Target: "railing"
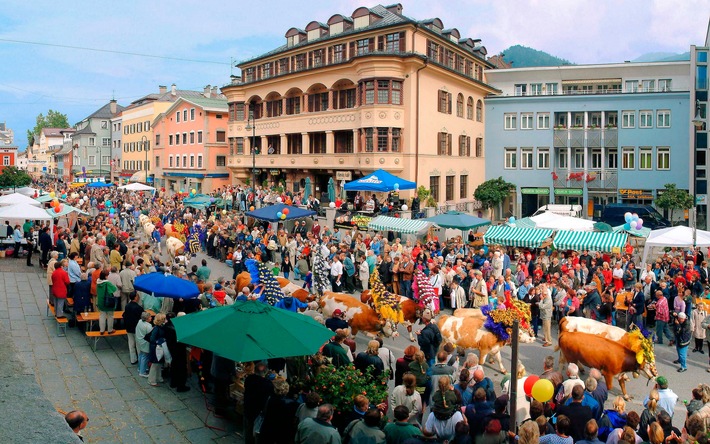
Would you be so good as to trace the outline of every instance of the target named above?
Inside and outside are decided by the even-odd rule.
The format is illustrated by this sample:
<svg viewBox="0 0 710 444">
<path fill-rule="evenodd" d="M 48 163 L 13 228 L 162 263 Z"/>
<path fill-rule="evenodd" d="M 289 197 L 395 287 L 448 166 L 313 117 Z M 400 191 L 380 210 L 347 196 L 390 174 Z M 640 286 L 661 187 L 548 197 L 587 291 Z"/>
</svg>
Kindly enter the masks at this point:
<svg viewBox="0 0 710 444">
<path fill-rule="evenodd" d="M 515 92 L 509 95 L 517 97 L 525 96 L 529 97 L 536 96 L 558 96 L 581 95 L 593 95 L 616 94 L 652 93 L 658 93 L 684 91 L 683 90 L 666 87 L 644 88 L 638 87 L 633 89 L 615 88 L 610 88 L 603 90 L 564 90 L 551 93 L 547 91 L 538 93 L 522 92 Z"/>
<path fill-rule="evenodd" d="M 553 186 L 556 188 L 583 188 L 586 182 L 587 188 L 600 189 L 616 189 L 618 186 L 618 172 L 615 170 L 588 170 L 586 174 L 581 170 L 571 170 L 559 169 L 552 172 L 553 180 Z"/>
</svg>

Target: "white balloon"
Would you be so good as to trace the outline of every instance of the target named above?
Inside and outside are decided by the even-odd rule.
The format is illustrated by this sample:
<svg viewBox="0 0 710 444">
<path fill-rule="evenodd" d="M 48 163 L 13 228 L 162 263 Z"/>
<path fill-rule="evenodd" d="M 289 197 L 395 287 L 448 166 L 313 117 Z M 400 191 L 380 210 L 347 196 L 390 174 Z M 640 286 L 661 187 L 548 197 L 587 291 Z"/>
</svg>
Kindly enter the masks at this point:
<svg viewBox="0 0 710 444">
<path fill-rule="evenodd" d="M 276 198 L 277 202 L 281 203 L 282 202 L 282 198 L 280 196 Z"/>
<path fill-rule="evenodd" d="M 330 202 L 329 205 L 330 208 L 335 208 L 335 204 L 334 202 Z"/>
<path fill-rule="evenodd" d="M 401 210 L 403 211 L 407 211 L 408 210 L 408 206 L 405 204 L 401 206 Z"/>
</svg>

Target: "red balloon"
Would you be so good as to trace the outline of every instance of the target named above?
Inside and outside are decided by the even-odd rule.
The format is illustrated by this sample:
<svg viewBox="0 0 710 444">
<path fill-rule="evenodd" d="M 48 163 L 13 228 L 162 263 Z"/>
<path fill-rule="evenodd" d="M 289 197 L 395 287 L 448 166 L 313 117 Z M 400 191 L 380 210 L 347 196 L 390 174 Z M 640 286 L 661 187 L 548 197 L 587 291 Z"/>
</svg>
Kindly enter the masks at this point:
<svg viewBox="0 0 710 444">
<path fill-rule="evenodd" d="M 282 211 L 282 213 L 288 215 L 290 210 L 288 208 L 284 208 Z"/>
<path fill-rule="evenodd" d="M 528 376 L 524 383 L 524 391 L 527 396 L 531 396 L 533 385 L 540 379 L 538 376 L 534 375 L 529 375 L 531 376 Z"/>
<path fill-rule="evenodd" d="M 54 209 L 55 213 L 60 213 L 61 211 L 61 209 L 59 205 L 55 206 Z"/>
</svg>

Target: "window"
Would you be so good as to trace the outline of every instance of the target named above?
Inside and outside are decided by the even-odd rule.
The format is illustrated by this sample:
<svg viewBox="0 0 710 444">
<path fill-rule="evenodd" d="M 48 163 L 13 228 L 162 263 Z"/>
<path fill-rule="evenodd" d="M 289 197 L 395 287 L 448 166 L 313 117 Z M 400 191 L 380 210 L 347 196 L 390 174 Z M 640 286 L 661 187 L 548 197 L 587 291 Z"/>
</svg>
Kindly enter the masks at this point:
<svg viewBox="0 0 710 444">
<path fill-rule="evenodd" d="M 505 162 L 504 169 L 517 169 L 517 148 L 505 148 Z"/>
<path fill-rule="evenodd" d="M 391 96 L 391 103 L 397 105 L 402 105 L 402 89 L 403 83 L 400 81 L 394 81 L 394 79 L 391 83 L 391 87 L 392 91 Z M 354 107 L 354 100 L 353 105 Z"/>
<path fill-rule="evenodd" d="M 505 129 L 508 130 L 512 130 L 516 129 L 517 125 L 517 114 L 505 114 Z"/>
<path fill-rule="evenodd" d="M 457 96 L 457 104 L 456 113 L 457 117 L 459 117 L 463 118 L 464 116 L 464 98 L 463 94 L 459 93 Z"/>
<path fill-rule="evenodd" d="M 173 157 L 171 154 L 169 157 L 169 167 L 172 168 L 173 166 Z"/>
<path fill-rule="evenodd" d="M 178 154 L 175 158 L 176 161 L 175 166 L 176 168 L 180 168 L 180 157 Z"/>
<path fill-rule="evenodd" d="M 391 133 L 392 131 L 392 140 L 391 151 L 394 152 L 399 152 L 401 148 L 401 129 L 399 128 L 392 128 Z"/>
<path fill-rule="evenodd" d="M 194 168 L 195 164 L 195 157 L 194 155 L 190 155 L 190 168 Z"/>
<path fill-rule="evenodd" d="M 190 144 L 194 144 L 195 142 L 195 132 L 193 131 L 191 131 L 189 135 Z"/>
<path fill-rule="evenodd" d="M 287 115 L 291 115 L 300 114 L 300 110 L 301 98 L 300 96 L 298 97 L 290 97 L 286 99 L 286 113 Z"/>
<path fill-rule="evenodd" d="M 478 122 L 482 122 L 483 116 L 483 102 L 479 99 L 476 104 L 476 121 Z"/>
<path fill-rule="evenodd" d="M 155 137 L 155 144 L 156 146 L 160 146 L 160 134 L 156 134 Z"/>
<path fill-rule="evenodd" d="M 526 94 L 527 88 L 527 84 L 515 84 L 514 89 L 515 87 L 515 96 L 525 96 Z"/>
<path fill-rule="evenodd" d="M 639 147 L 639 170 L 650 170 L 653 168 L 652 161 L 652 147 Z"/>
<path fill-rule="evenodd" d="M 377 103 L 384 104 L 389 103 L 390 96 L 389 92 L 389 81 L 383 80 L 377 80 Z"/>
<path fill-rule="evenodd" d="M 197 143 L 199 144 L 203 143 L 203 135 L 202 131 L 198 131 L 198 136 Z"/>
<path fill-rule="evenodd" d="M 467 100 L 466 109 L 466 118 L 473 121 L 474 113 L 473 98 L 469 96 Z"/>
<path fill-rule="evenodd" d="M 547 95 L 557 95 L 558 93 L 558 84 L 556 83 L 546 83 L 545 86 L 546 91 Z"/>
<path fill-rule="evenodd" d="M 445 199 L 446 201 L 450 201 L 454 199 L 454 186 L 455 176 L 446 176 L 446 195 Z"/>
<path fill-rule="evenodd" d="M 183 155 L 182 158 L 182 166 L 183 168 L 187 168 L 187 155 Z"/>
<path fill-rule="evenodd" d="M 537 116 L 537 129 L 549 129 L 550 127 L 550 114 L 548 113 L 538 113 Z"/>
<path fill-rule="evenodd" d="M 521 113 L 520 117 L 521 119 L 521 126 L 520 126 L 522 130 L 529 130 L 533 129 L 533 114 L 531 113 Z"/>
<path fill-rule="evenodd" d="M 382 152 L 386 152 L 388 147 L 388 128 L 377 128 L 377 151 Z"/>
<path fill-rule="evenodd" d="M 635 147 L 622 147 L 622 169 L 627 170 L 631 170 L 635 169 Z"/>
<path fill-rule="evenodd" d="M 236 138 L 236 153 L 239 154 L 244 154 L 244 138 Z"/>
<path fill-rule="evenodd" d="M 671 124 L 671 111 L 669 110 L 658 110 L 657 113 L 657 127 L 660 128 L 670 128 Z"/>
<path fill-rule="evenodd" d="M 537 153 L 537 169 L 550 169 L 550 153 L 549 148 L 538 148 Z"/>
<path fill-rule="evenodd" d="M 186 122 L 188 121 L 188 111 L 189 110 L 185 109 L 183 111 L 183 121 Z"/>
<path fill-rule="evenodd" d="M 600 148 L 590 149 L 590 156 L 589 160 L 590 162 L 589 169 L 596 170 L 602 170 L 602 154 Z"/>
<path fill-rule="evenodd" d="M 649 110 L 643 110 L 639 112 L 639 128 L 652 128 L 653 126 L 653 112 Z"/>
<path fill-rule="evenodd" d="M 477 157 L 483 157 L 483 139 L 479 137 L 480 138 L 476 138 L 475 155 Z"/>
<path fill-rule="evenodd" d="M 670 170 L 670 147 L 657 147 L 657 170 Z"/>
<path fill-rule="evenodd" d="M 155 159 L 155 167 L 158 168 L 160 167 L 160 156 L 156 156 Z"/>
<path fill-rule="evenodd" d="M 439 200 L 439 186 L 440 176 L 430 176 L 430 188 L 431 196 L 437 203 Z"/>
<path fill-rule="evenodd" d="M 633 111 L 622 111 L 622 128 L 635 128 L 635 112 Z"/>
<path fill-rule="evenodd" d="M 362 55 L 366 54 L 370 51 L 371 39 L 363 39 L 357 40 L 356 45 L 356 55 Z"/>
<path fill-rule="evenodd" d="M 658 82 L 658 91 L 661 92 L 666 92 L 671 91 L 671 79 L 659 79 Z"/>
<path fill-rule="evenodd" d="M 334 45 L 332 48 L 332 56 L 331 63 L 339 63 L 343 61 L 345 56 L 345 45 L 341 44 L 337 44 L 339 45 Z"/>
<path fill-rule="evenodd" d="M 436 61 L 438 60 L 438 56 L 439 46 L 437 43 L 427 40 L 427 56 L 429 60 Z"/>
<path fill-rule="evenodd" d="M 241 103 L 237 103 L 235 107 L 235 120 L 240 121 L 246 120 L 245 119 L 245 105 L 242 101 Z"/>
<path fill-rule="evenodd" d="M 439 90 L 438 94 L 439 98 L 438 103 L 438 111 L 442 113 L 446 113 L 451 114 L 452 110 L 452 94 L 447 92 L 443 90 Z"/>
<path fill-rule="evenodd" d="M 94 146 L 96 145 L 94 137 L 89 137 L 88 140 L 88 146 Z"/>
<path fill-rule="evenodd" d="M 89 156 L 88 157 L 88 162 L 89 166 L 96 166 L 96 157 L 95 155 L 91 155 Z"/>
<path fill-rule="evenodd" d="M 176 119 L 176 123 L 180 123 L 181 121 L 181 113 L 179 110 L 176 114 L 175 119 Z"/>
<path fill-rule="evenodd" d="M 226 132 L 223 130 L 217 130 L 216 133 L 216 142 L 226 142 Z"/>
<path fill-rule="evenodd" d="M 460 182 L 460 188 L 459 199 L 463 199 L 467 198 L 468 194 L 468 175 L 461 175 L 459 176 Z"/>
<path fill-rule="evenodd" d="M 143 122 L 139 122 L 137 125 L 137 132 L 143 132 Z"/>
<path fill-rule="evenodd" d="M 537 96 L 542 95 L 542 84 L 540 83 L 534 83 L 530 85 L 530 95 Z"/>
<path fill-rule="evenodd" d="M 101 122 L 101 129 L 108 129 L 108 121 L 104 121 L 106 120 L 102 121 Z"/>
<path fill-rule="evenodd" d="M 185 145 L 187 144 L 187 133 L 182 133 L 182 144 Z"/>
<path fill-rule="evenodd" d="M 10 166 L 10 156 L 3 156 L 3 166 Z"/>
<path fill-rule="evenodd" d="M 102 146 L 105 147 L 109 147 L 111 145 L 111 141 L 110 138 L 102 138 Z"/>
<path fill-rule="evenodd" d="M 400 33 L 395 33 L 391 34 L 387 34 L 385 37 L 385 51 L 391 53 L 395 52 L 397 53 L 401 51 L 401 46 Z"/>
<path fill-rule="evenodd" d="M 169 136 L 169 145 L 172 146 L 173 144 L 173 136 L 171 133 Z"/>
<path fill-rule="evenodd" d="M 533 148 L 521 148 L 521 169 L 533 169 Z"/>
<path fill-rule="evenodd" d="M 460 135 L 459 138 L 459 144 L 458 155 L 461 156 L 469 157 L 470 155 L 470 137 L 464 135 Z"/>
<path fill-rule="evenodd" d="M 614 148 L 613 149 L 609 149 L 606 154 L 607 159 L 606 160 L 606 168 L 609 169 L 614 170 L 618 169 L 618 149 Z"/>
<path fill-rule="evenodd" d="M 438 132 L 438 155 L 442 156 L 447 155 L 452 156 L 452 135 L 444 132 Z"/>
<path fill-rule="evenodd" d="M 642 87 L 641 91 L 644 92 L 654 92 L 655 88 L 655 80 L 642 80 Z"/>
<path fill-rule="evenodd" d="M 328 111 L 328 95 L 327 91 L 322 93 L 316 93 L 308 95 L 308 110 L 311 112 Z"/>
<path fill-rule="evenodd" d="M 585 156 L 584 149 L 582 148 L 577 148 L 573 150 L 574 156 L 574 168 L 577 169 L 584 169 L 585 167 Z"/>
<path fill-rule="evenodd" d="M 110 156 L 102 156 L 101 161 L 103 166 L 104 165 L 109 165 L 110 163 Z"/>
<path fill-rule="evenodd" d="M 197 168 L 201 169 L 202 167 L 203 169 L 203 156 L 200 154 L 198 154 L 197 159 Z M 242 145 L 242 149 L 243 151 L 243 147 Z"/>
<path fill-rule="evenodd" d="M 625 83 L 625 92 L 630 93 L 634 93 L 638 91 L 638 81 L 634 80 L 627 80 Z"/>
<path fill-rule="evenodd" d="M 144 129 L 145 131 L 149 131 L 150 129 L 150 123 L 149 121 L 145 121 L 144 124 Z"/>
</svg>

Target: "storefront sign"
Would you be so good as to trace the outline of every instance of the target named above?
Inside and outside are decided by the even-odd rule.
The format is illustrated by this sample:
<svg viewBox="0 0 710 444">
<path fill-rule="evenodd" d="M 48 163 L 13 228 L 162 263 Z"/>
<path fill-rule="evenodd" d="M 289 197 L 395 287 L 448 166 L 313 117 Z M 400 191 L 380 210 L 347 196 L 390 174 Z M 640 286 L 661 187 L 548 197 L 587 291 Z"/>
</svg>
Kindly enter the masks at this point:
<svg viewBox="0 0 710 444">
<path fill-rule="evenodd" d="M 521 194 L 525 194 L 544 195 L 549 195 L 549 188 L 521 188 Z"/>
<path fill-rule="evenodd" d="M 350 171 L 336 171 L 336 180 L 341 181 L 348 181 L 352 180 L 352 172 Z"/>
<path fill-rule="evenodd" d="M 269 172 L 270 174 L 275 176 L 280 175 L 281 172 L 280 169 L 273 169 L 269 170 Z"/>
<path fill-rule="evenodd" d="M 696 205 L 707 205 L 708 201 L 708 197 L 707 194 L 699 194 L 697 195 L 696 196 Z"/>
<path fill-rule="evenodd" d="M 583 190 L 581 189 L 570 188 L 567 188 L 563 189 L 555 189 L 554 195 L 568 195 L 579 196 L 583 195 Z"/>
<path fill-rule="evenodd" d="M 648 190 L 626 189 L 619 189 L 618 191 L 621 197 L 627 199 L 653 199 L 653 195 L 652 191 Z"/>
</svg>

